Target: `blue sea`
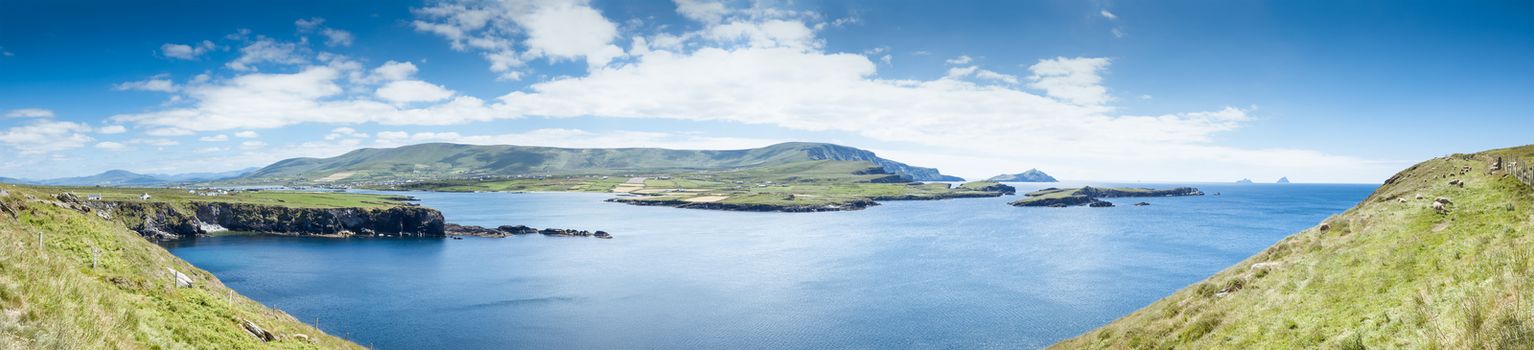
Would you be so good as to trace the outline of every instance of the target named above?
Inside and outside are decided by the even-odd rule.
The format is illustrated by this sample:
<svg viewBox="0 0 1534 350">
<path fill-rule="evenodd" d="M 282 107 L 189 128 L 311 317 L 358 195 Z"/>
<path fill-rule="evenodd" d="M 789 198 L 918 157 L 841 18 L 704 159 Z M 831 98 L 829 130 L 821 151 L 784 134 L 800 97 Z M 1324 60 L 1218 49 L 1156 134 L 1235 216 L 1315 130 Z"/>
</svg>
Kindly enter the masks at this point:
<svg viewBox="0 0 1534 350">
<path fill-rule="evenodd" d="M 239 292 L 362 345 L 383 349 L 734 349 L 1039 348 L 1103 325 L 1243 259 L 1286 236 L 1351 207 L 1375 189 L 1375 185 L 1274 185 L 1192 184 L 1211 196 L 1111 199 L 1118 208 L 1020 208 L 1005 204 L 1018 197 L 891 202 L 861 211 L 814 213 L 756 213 L 645 207 L 603 202 L 610 195 L 577 193 L 410 193 L 427 206 L 442 210 L 450 223 L 492 226 L 504 224 L 609 231 L 616 239 L 529 236 L 500 239 L 339 239 L 246 235 L 211 237 L 167 243 L 169 251 L 213 273 Z M 1020 191 L 1077 184 L 1016 184 Z M 1182 184 L 1126 184 L 1164 189 Z"/>
</svg>

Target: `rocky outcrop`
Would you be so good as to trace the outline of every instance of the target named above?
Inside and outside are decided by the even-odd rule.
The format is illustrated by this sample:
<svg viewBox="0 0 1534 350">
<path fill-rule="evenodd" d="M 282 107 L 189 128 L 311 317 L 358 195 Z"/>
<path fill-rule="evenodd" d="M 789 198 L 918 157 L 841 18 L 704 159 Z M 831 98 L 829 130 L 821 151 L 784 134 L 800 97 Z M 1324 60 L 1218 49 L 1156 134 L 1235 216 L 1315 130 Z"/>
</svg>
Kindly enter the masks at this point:
<svg viewBox="0 0 1534 350">
<path fill-rule="evenodd" d="M 838 204 L 808 205 L 785 205 L 749 203 L 691 202 L 679 199 L 653 199 L 638 197 L 620 197 L 608 199 L 607 201 L 634 205 L 651 206 L 666 206 L 689 209 L 700 209 L 738 211 L 773 212 L 817 212 L 857 210 L 878 205 L 873 199 L 860 199 Z M 937 199 L 935 198 L 894 198 L 882 200 L 916 199 Z"/>
<path fill-rule="evenodd" d="M 611 235 L 604 231 L 593 231 L 566 229 L 558 229 L 550 228 L 538 229 L 520 225 L 513 226 L 509 225 L 504 225 L 492 228 L 470 225 L 446 224 L 446 234 L 500 238 L 514 235 L 541 234 L 547 236 L 578 237 L 592 237 L 606 239 L 612 239 Z"/>
<path fill-rule="evenodd" d="M 400 206 L 384 208 L 301 208 L 235 203 L 201 202 L 178 204 L 159 202 L 113 202 L 91 201 L 82 204 L 99 212 L 100 216 L 117 220 L 146 237 L 154 239 L 171 239 L 194 236 L 222 230 L 246 231 L 295 235 L 329 235 L 444 236 L 445 223 L 441 213 L 433 209 L 416 206 Z"/>
</svg>

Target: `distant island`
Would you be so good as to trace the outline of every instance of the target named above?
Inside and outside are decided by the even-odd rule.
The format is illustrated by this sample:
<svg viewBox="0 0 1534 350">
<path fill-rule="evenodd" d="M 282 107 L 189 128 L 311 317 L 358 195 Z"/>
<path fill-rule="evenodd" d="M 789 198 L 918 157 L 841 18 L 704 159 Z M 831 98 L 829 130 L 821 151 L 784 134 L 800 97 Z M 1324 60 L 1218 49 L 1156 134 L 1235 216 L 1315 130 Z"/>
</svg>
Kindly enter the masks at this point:
<svg viewBox="0 0 1534 350">
<path fill-rule="evenodd" d="M 1241 184 L 1250 184 L 1254 183 L 1253 181 L 1248 178 L 1244 178 L 1240 180 L 1238 180 L 1234 183 Z"/>
<path fill-rule="evenodd" d="M 1097 188 L 1088 186 L 1079 188 L 1049 188 L 1024 194 L 1026 198 L 1011 202 L 1011 205 L 1023 207 L 1062 207 L 1086 205 L 1093 207 L 1113 207 L 1113 203 L 1101 200 L 1098 198 L 1139 197 L 1201 196 L 1205 194 L 1198 189 L 1190 187 L 1182 187 L 1164 190 L 1158 190 L 1146 188 Z M 1142 204 L 1135 205 L 1148 205 L 1148 203 Z"/>
<path fill-rule="evenodd" d="M 1058 180 L 1051 176 L 1037 169 L 1030 169 L 1021 173 L 1013 174 L 1006 174 L 998 175 L 988 179 L 988 181 L 999 182 L 1058 182 Z"/>
<path fill-rule="evenodd" d="M 1289 179 L 1286 177 L 1280 177 L 1276 182 L 1276 183 L 1281 184 L 1287 184 L 1291 183 Z"/>
</svg>

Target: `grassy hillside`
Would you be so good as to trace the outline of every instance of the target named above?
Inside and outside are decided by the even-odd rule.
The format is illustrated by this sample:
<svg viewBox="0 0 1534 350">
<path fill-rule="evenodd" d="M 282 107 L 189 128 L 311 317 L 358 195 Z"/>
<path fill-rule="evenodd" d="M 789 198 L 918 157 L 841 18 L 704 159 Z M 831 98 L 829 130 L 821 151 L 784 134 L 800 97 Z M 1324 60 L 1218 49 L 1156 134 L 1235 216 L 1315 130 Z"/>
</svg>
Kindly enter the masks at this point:
<svg viewBox="0 0 1534 350">
<path fill-rule="evenodd" d="M 1358 206 L 1287 238 L 1248 259 L 1101 328 L 1055 345 L 1059 349 L 1219 349 L 1266 348 L 1279 349 L 1319 348 L 1534 349 L 1534 252 L 1534 190 L 1502 171 L 1489 170 L 1496 156 L 1534 157 L 1534 145 L 1429 160 L 1399 173 Z M 1440 212 L 1433 204 L 1440 196 L 1453 202 Z"/>
<path fill-rule="evenodd" d="M 232 292 L 206 271 L 195 268 L 116 223 L 53 205 L 48 191 L 0 185 L 0 233 L 0 287 L 0 349 L 109 349 L 113 348 L 226 349 L 263 348 L 297 349 L 316 348 L 359 348 L 344 340 L 329 336 L 289 316 Z M 272 342 L 264 342 L 241 326 L 246 320 L 276 336 Z M 170 268 L 190 278 L 191 287 L 174 288 Z"/>
<path fill-rule="evenodd" d="M 82 200 L 91 195 L 100 195 L 103 201 L 141 201 L 140 196 L 145 193 L 150 195 L 149 202 L 166 202 L 180 204 L 190 202 L 218 202 L 267 205 L 300 208 L 378 208 L 396 206 L 402 203 L 403 197 L 348 193 L 285 191 L 232 191 L 211 196 L 206 196 L 190 192 L 186 189 L 160 188 L 87 187 L 14 186 L 52 193 L 73 193 Z"/>
<path fill-rule="evenodd" d="M 435 180 L 526 175 L 652 175 L 684 172 L 730 170 L 814 160 L 863 161 L 872 163 L 894 173 L 909 175 L 918 180 L 935 180 L 942 176 L 934 169 L 915 167 L 877 157 L 871 152 L 849 147 L 818 143 L 786 143 L 761 148 L 740 150 L 677 150 L 648 148 L 580 149 L 499 145 L 483 146 L 435 143 L 384 149 L 361 149 L 333 158 L 299 158 L 280 161 L 232 182 L 247 183 L 356 183 L 413 180 Z"/>
</svg>

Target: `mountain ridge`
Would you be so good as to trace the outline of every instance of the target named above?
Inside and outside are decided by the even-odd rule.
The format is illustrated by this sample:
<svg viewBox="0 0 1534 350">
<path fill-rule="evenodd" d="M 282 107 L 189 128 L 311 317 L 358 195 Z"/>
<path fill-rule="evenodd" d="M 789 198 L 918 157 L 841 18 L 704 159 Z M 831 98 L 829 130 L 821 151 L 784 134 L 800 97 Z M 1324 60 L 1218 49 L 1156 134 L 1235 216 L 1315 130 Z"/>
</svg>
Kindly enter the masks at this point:
<svg viewBox="0 0 1534 350">
<path fill-rule="evenodd" d="M 879 157 L 873 152 L 852 147 L 824 143 L 790 142 L 758 148 L 734 150 L 682 150 L 655 148 L 570 148 L 508 145 L 470 145 L 446 143 L 428 143 L 389 148 L 362 148 L 331 158 L 294 158 L 282 160 L 254 171 L 238 180 L 249 182 L 343 182 L 421 178 L 433 176 L 467 177 L 484 176 L 525 176 L 591 174 L 617 175 L 741 169 L 810 160 L 864 161 L 915 181 L 963 181 L 959 178 L 941 174 L 937 169 L 913 166 Z"/>
</svg>

